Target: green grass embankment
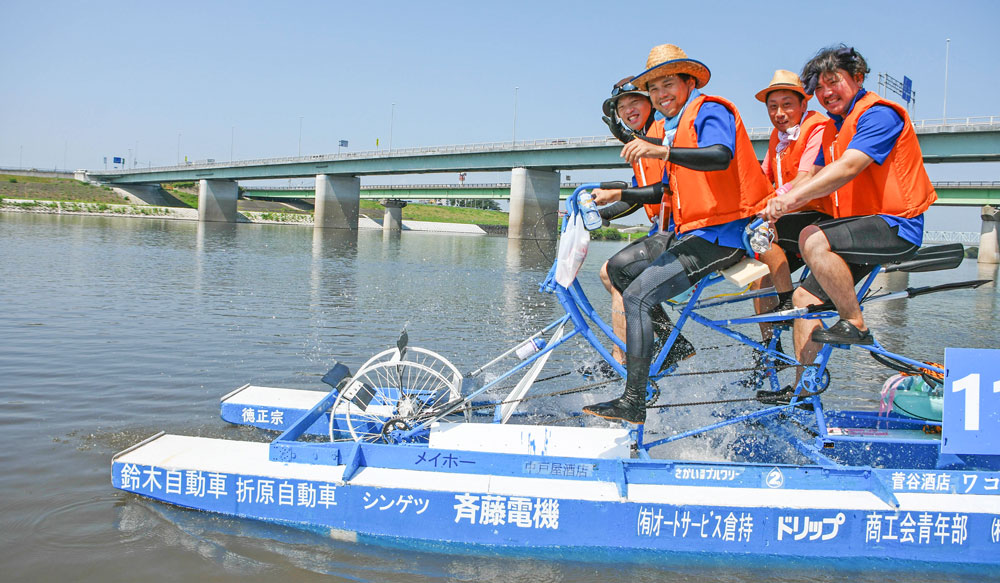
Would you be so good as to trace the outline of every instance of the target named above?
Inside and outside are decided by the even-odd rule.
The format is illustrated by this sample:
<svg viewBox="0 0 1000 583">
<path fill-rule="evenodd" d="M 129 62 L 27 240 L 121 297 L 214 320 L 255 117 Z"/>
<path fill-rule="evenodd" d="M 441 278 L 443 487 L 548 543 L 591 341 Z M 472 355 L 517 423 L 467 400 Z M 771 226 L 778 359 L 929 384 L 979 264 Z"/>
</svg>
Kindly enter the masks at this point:
<svg viewBox="0 0 1000 583">
<path fill-rule="evenodd" d="M 122 197 L 114 192 L 108 187 L 100 187 L 80 182 L 74 179 L 5 175 L 0 173 L 0 198 L 4 198 L 91 203 L 118 204 L 128 203 Z"/>
<path fill-rule="evenodd" d="M 508 222 L 508 213 L 488 210 L 412 203 L 408 203 L 406 207 L 402 209 L 403 220 L 423 221 L 430 222 L 507 226 Z M 360 200 L 361 213 L 380 221 L 384 214 L 384 207 L 375 200 Z"/>
</svg>

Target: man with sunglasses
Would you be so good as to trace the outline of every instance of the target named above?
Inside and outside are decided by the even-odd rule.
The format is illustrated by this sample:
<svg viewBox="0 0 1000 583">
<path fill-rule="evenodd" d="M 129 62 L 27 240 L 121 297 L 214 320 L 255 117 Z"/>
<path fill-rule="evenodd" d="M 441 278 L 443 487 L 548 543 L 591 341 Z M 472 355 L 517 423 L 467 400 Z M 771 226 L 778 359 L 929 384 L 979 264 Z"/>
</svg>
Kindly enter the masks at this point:
<svg viewBox="0 0 1000 583">
<path fill-rule="evenodd" d="M 649 261 L 661 253 L 673 239 L 673 228 L 661 229 L 660 224 L 669 220 L 669 208 L 661 204 L 663 188 L 662 181 L 664 160 L 644 158 L 633 163 L 632 187 L 624 189 L 595 189 L 592 194 L 599 199 L 615 198 L 618 202 L 600 208 L 601 217 L 608 221 L 627 216 L 643 208 L 652 225 L 648 235 L 631 243 L 603 264 L 600 270 L 601 281 L 612 296 L 612 328 L 619 338 L 625 339 L 626 323 L 621 292 L 613 286 L 608 271 L 638 261 Z M 624 143 L 644 137 L 662 141 L 664 122 L 655 120 L 652 106 L 647 93 L 636 88 L 631 82 L 630 76 L 613 85 L 612 96 L 603 103 L 604 119 L 614 136 Z M 695 354 L 695 349 L 687 339 L 679 335 L 662 365 L 666 368 Z M 658 306 L 653 315 L 654 325 L 658 343 L 666 339 L 674 327 L 668 316 Z M 618 362 L 625 363 L 625 353 L 615 344 L 612 355 Z M 615 376 L 614 371 L 602 360 L 604 367 L 598 369 L 602 376 Z"/>
<path fill-rule="evenodd" d="M 870 345 L 875 342 L 863 319 L 854 286 L 878 264 L 904 260 L 914 255 L 922 242 L 924 212 L 938 198 L 923 166 L 922 154 L 906 109 L 861 87 L 870 68 L 857 50 L 843 45 L 823 49 L 805 65 L 801 76 L 807 92 L 815 95 L 833 120 L 825 129 L 822 149 L 815 163 L 822 167 L 814 176 L 769 201 L 763 216 L 772 222 L 818 198 L 833 195 L 835 219 L 805 227 L 800 236 L 800 248 L 811 273 L 792 297 L 796 308 L 831 301 L 841 317 L 830 329 L 821 329 L 819 320 L 796 319 L 793 329 L 797 358 L 804 363 L 813 361 L 821 343 Z"/>
<path fill-rule="evenodd" d="M 661 145 L 635 139 L 624 146 L 621 156 L 631 163 L 646 158 L 663 159 L 670 192 L 662 200 L 669 205 L 677 239 L 663 252 L 637 270 L 629 266 L 608 272 L 613 283 L 623 296 L 627 322 L 626 361 L 627 375 L 624 394 L 619 399 L 584 407 L 584 412 L 604 418 L 642 424 L 646 419 L 645 399 L 653 348 L 652 311 L 662 302 L 679 295 L 710 273 L 734 265 L 746 255 L 742 245 L 743 230 L 755 213 L 763 209 L 773 190 L 763 173 L 741 119 L 734 105 L 723 98 L 703 95 L 697 90 L 707 84 L 711 75 L 706 65 L 688 57 L 678 46 L 666 44 L 652 48 L 646 64 L 647 69 L 635 79 L 634 85 L 647 90 L 654 107 L 664 116 L 664 138 Z M 596 198 L 598 203 L 615 202 L 614 197 Z"/>
</svg>

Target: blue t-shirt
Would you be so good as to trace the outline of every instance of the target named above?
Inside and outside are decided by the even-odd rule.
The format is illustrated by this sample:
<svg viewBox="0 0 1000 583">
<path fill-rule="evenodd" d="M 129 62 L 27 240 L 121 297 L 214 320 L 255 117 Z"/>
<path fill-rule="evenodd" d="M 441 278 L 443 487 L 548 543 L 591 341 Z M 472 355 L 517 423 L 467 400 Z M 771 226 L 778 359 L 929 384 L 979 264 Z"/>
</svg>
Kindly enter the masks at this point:
<svg viewBox="0 0 1000 583">
<path fill-rule="evenodd" d="M 735 145 L 736 135 L 735 116 L 722 104 L 715 102 L 705 102 L 700 109 L 694 123 L 695 128 L 698 138 L 698 147 L 703 148 L 721 144 L 727 147 L 735 156 Z M 745 226 L 750 222 L 751 218 L 745 218 L 718 225 L 695 229 L 682 236 L 686 237 L 690 235 L 697 236 L 709 242 L 728 247 L 742 248 L 742 237 Z M 671 228 L 673 223 L 671 216 Z"/>
<path fill-rule="evenodd" d="M 865 153 L 877 164 L 881 165 L 892 151 L 904 127 L 904 121 L 893 108 L 882 105 L 873 105 L 858 118 L 857 131 L 848 145 L 848 149 L 854 149 Z M 891 227 L 897 227 L 897 235 L 916 246 L 921 246 L 924 227 L 923 214 L 909 219 L 885 214 L 879 215 Z M 842 128 L 846 115 L 840 116 L 827 112 L 838 131 Z M 847 115 L 852 111 L 856 103 L 867 91 L 861 87 L 847 110 Z M 825 166 L 824 152 L 821 148 L 816 160 L 816 165 Z"/>
</svg>

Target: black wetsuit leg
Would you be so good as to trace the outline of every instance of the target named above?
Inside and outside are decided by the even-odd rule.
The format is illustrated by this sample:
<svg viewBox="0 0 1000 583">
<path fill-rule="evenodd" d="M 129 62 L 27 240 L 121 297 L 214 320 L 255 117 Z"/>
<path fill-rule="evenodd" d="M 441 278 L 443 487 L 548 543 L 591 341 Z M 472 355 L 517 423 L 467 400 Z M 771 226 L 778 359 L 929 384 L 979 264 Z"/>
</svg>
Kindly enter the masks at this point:
<svg viewBox="0 0 1000 583">
<path fill-rule="evenodd" d="M 666 250 L 675 239 L 674 233 L 670 231 L 666 232 L 661 231 L 633 242 L 611 257 L 608 261 L 607 271 L 612 284 L 619 292 L 623 292 L 634 279 L 655 259 Z"/>
<path fill-rule="evenodd" d="M 745 254 L 744 250 L 716 245 L 694 235 L 673 244 L 648 265 L 628 286 L 623 293 L 627 330 L 626 351 L 629 356 L 649 358 L 652 354 L 655 337 L 651 313 L 655 306 L 682 293 L 709 273 L 736 264 Z"/>
</svg>

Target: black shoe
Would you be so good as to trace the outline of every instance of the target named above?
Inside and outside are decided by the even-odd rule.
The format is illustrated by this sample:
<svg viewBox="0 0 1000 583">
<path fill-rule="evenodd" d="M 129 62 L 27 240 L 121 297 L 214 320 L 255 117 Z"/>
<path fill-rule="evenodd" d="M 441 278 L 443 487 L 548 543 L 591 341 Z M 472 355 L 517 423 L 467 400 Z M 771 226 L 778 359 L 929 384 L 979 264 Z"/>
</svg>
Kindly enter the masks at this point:
<svg viewBox="0 0 1000 583">
<path fill-rule="evenodd" d="M 624 394 L 620 397 L 608 402 L 585 406 L 582 412 L 606 419 L 626 421 L 635 424 L 643 424 L 646 417 L 646 409 L 645 402 L 648 379 L 647 373 L 651 359 L 631 356 L 627 356 L 627 367 L 628 371 Z M 641 371 L 637 375 L 634 371 Z"/>
<path fill-rule="evenodd" d="M 771 391 L 761 390 L 756 392 L 756 398 L 760 403 L 770 405 L 788 405 L 794 395 L 795 390 L 793 386 L 789 385 L 778 391 Z M 814 411 L 814 406 L 810 403 L 801 402 L 801 395 L 796 407 L 808 411 Z"/>
<path fill-rule="evenodd" d="M 791 295 L 783 300 L 775 307 L 773 311 L 780 312 L 795 309 L 795 308 Z"/>
<path fill-rule="evenodd" d="M 659 371 L 662 372 L 682 361 L 692 357 L 696 354 L 696 349 L 683 335 L 679 333 L 674 343 L 669 350 Z M 673 324 L 662 308 L 658 307 L 651 313 L 655 335 L 653 355 L 658 354 L 663 345 L 668 339 L 673 330 Z"/>
<path fill-rule="evenodd" d="M 870 345 L 874 344 L 874 340 L 871 334 L 870 330 L 861 331 L 848 321 L 841 319 L 834 325 L 827 329 L 818 329 L 813 332 L 811 337 L 812 341 L 823 344 L 858 345 Z"/>
<path fill-rule="evenodd" d="M 764 315 L 773 315 L 778 313 L 796 309 L 794 305 L 791 297 L 787 297 L 780 302 L 774 309 Z M 775 320 L 774 323 L 795 319 L 797 316 L 788 316 L 783 320 Z"/>
<path fill-rule="evenodd" d="M 661 367 L 660 372 L 661 372 L 677 364 L 682 361 L 692 357 L 696 354 L 696 348 L 683 336 L 679 334 L 674 343 L 668 352 Z"/>
<path fill-rule="evenodd" d="M 608 361 L 601 360 L 593 364 L 585 364 L 575 369 L 585 378 L 596 380 L 602 380 L 619 378 L 619 374 Z"/>
<path fill-rule="evenodd" d="M 589 414 L 610 420 L 620 420 L 635 424 L 643 424 L 646 417 L 645 401 L 637 405 L 633 402 L 626 399 L 624 395 L 621 397 L 608 402 L 600 403 L 583 407 L 583 412 Z"/>
<path fill-rule="evenodd" d="M 778 391 L 759 390 L 756 394 L 756 398 L 760 403 L 772 405 L 784 405 L 789 403 L 794 393 L 794 387 L 789 385 Z"/>
</svg>

